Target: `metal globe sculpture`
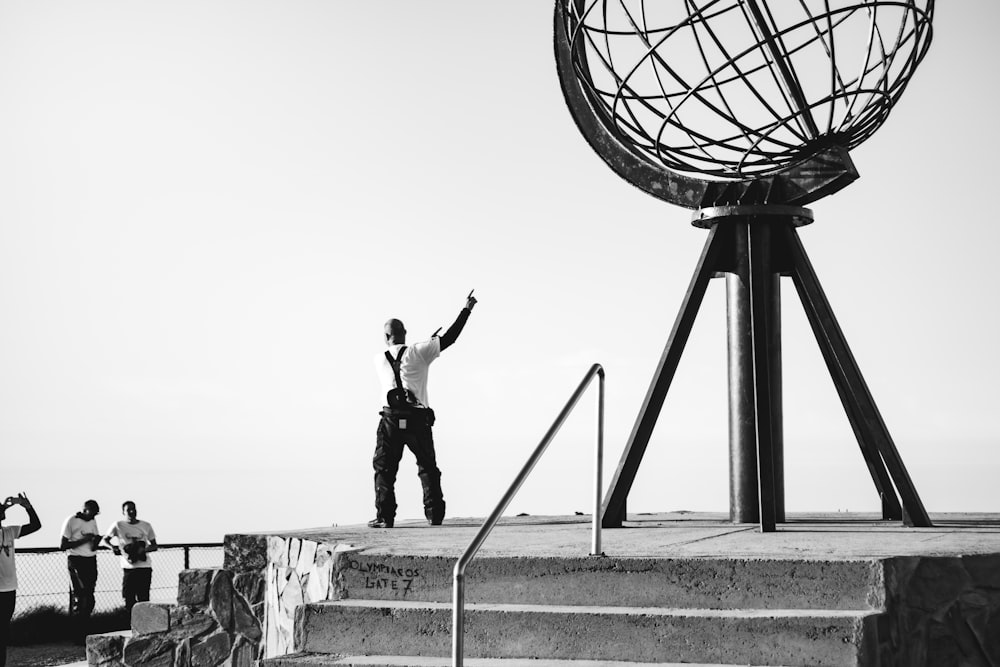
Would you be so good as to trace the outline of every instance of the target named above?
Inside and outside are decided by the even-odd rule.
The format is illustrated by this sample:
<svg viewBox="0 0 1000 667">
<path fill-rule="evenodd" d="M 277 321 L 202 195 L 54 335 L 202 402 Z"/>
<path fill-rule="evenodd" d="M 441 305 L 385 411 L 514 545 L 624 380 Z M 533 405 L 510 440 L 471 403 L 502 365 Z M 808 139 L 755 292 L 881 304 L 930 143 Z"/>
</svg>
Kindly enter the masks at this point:
<svg viewBox="0 0 1000 667">
<path fill-rule="evenodd" d="M 659 199 L 695 210 L 692 223 L 710 232 L 602 507 L 603 526 L 622 526 L 628 495 L 711 278 L 726 277 L 730 419 L 730 517 L 735 522 L 759 522 L 762 532 L 772 532 L 784 516 L 781 356 L 780 277 L 790 275 L 833 380 L 881 502 L 883 518 L 926 527 L 932 525 L 795 230 L 814 218 L 805 205 L 840 189 L 859 178 L 848 152 L 872 136 L 888 117 L 930 46 L 933 0 L 555 0 L 555 54 L 560 83 L 571 115 L 589 144 L 619 176 Z"/>
<path fill-rule="evenodd" d="M 852 170 L 844 153 L 865 141 L 883 124 L 930 45 L 933 0 L 887 1 L 786 0 L 768 3 L 761 0 L 646 1 L 642 0 L 562 0 L 557 8 L 557 53 L 560 33 L 566 37 L 560 58 L 560 78 L 578 122 L 600 127 L 581 130 L 603 157 L 644 162 L 647 169 L 714 181 L 757 181 L 786 172 L 826 152 L 843 165 L 833 169 Z M 642 174 L 627 175 L 618 172 L 647 191 Z M 707 202 L 690 200 L 675 202 L 695 209 Z M 830 168 L 830 158 L 806 170 Z"/>
</svg>

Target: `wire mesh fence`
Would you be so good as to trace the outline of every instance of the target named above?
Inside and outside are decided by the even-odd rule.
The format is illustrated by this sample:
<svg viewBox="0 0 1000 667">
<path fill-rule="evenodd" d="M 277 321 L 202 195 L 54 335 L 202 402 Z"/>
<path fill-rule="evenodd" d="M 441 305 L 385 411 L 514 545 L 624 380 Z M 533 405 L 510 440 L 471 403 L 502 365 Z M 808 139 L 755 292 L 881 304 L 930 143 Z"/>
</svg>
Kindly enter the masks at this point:
<svg viewBox="0 0 1000 667">
<path fill-rule="evenodd" d="M 50 548 L 17 549 L 16 561 L 18 584 L 14 618 L 42 608 L 53 608 L 69 612 L 70 590 L 66 552 Z M 153 567 L 150 601 L 175 602 L 179 575 L 183 569 L 221 567 L 223 563 L 222 543 L 161 544 L 157 551 L 150 555 Z M 124 605 L 121 592 L 122 574 L 119 558 L 109 550 L 103 549 L 97 553 L 98 578 L 95 593 L 95 612 L 114 611 Z"/>
</svg>

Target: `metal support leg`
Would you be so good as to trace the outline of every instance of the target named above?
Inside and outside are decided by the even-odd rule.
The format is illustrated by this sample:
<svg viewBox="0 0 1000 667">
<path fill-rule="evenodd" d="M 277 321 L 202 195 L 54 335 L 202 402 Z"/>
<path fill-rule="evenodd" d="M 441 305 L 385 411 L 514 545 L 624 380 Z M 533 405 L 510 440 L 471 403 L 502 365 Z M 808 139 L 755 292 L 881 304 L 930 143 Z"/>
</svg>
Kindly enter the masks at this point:
<svg viewBox="0 0 1000 667">
<path fill-rule="evenodd" d="M 772 420 L 773 422 L 771 383 L 772 367 L 769 346 L 772 314 L 771 291 L 774 275 L 771 264 L 771 223 L 747 222 L 749 243 L 750 302 L 754 377 L 753 386 L 754 390 L 760 515 L 760 532 L 773 532 L 776 528 L 776 512 Z"/>
<path fill-rule="evenodd" d="M 646 448 L 670 386 L 695 319 L 720 255 L 723 242 L 717 227 L 712 227 L 665 347 L 613 478 L 603 505 L 602 526 L 606 528 L 620 527 L 625 519 L 625 503 Z"/>
<path fill-rule="evenodd" d="M 782 362 L 781 342 L 782 338 L 780 285 L 781 275 L 774 272 L 770 278 L 768 287 L 770 304 L 769 323 L 768 353 L 771 365 L 770 370 L 772 453 L 775 506 L 775 518 L 778 523 L 785 522 L 783 423 Z"/>
<path fill-rule="evenodd" d="M 794 229 L 788 228 L 785 233 L 792 264 L 792 276 L 806 313 L 853 428 L 882 501 L 884 516 L 890 514 L 893 518 L 902 518 L 905 524 L 920 527 L 930 527 L 932 524 L 890 435 L 832 310 L 798 236 Z M 904 511 L 899 517 L 899 506 L 892 488 L 893 481 L 900 494 Z"/>
</svg>

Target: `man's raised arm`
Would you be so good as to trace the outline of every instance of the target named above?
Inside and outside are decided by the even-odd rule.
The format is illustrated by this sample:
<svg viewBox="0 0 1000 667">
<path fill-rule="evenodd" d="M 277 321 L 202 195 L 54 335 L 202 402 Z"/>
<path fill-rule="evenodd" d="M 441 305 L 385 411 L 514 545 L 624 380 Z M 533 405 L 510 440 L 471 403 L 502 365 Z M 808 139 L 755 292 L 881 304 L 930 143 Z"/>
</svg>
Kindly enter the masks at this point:
<svg viewBox="0 0 1000 667">
<path fill-rule="evenodd" d="M 478 301 L 470 292 L 465 305 L 454 322 L 445 333 L 441 336 L 440 341 L 441 350 L 444 350 L 455 342 L 467 322 L 473 308 Z"/>
</svg>

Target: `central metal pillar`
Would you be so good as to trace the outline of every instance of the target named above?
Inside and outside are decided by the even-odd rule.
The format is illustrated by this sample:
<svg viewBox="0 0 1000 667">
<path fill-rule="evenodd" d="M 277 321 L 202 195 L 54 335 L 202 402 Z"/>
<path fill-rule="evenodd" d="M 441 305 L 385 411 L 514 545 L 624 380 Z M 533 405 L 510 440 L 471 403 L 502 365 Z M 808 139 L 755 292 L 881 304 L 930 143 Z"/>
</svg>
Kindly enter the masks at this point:
<svg viewBox="0 0 1000 667">
<path fill-rule="evenodd" d="M 811 223 L 811 213 L 805 208 L 721 207 L 704 211 L 694 224 L 713 224 L 725 226 L 729 243 L 729 261 L 723 272 L 726 280 L 729 390 L 730 520 L 735 523 L 759 523 L 764 531 L 773 530 L 773 524 L 785 521 L 784 492 L 780 276 L 785 266 L 785 256 L 780 250 L 782 228 Z"/>
<path fill-rule="evenodd" d="M 734 225 L 731 238 L 734 263 L 726 274 L 729 411 L 730 486 L 730 520 L 734 523 L 756 523 L 760 522 L 756 404 L 754 389 L 754 353 L 750 297 L 749 228 L 748 224 L 728 223 Z M 781 373 L 781 336 L 780 273 L 774 273 L 766 281 L 764 288 L 768 293 L 769 311 L 767 350 L 770 367 L 772 453 L 776 522 L 785 521 Z"/>
</svg>

